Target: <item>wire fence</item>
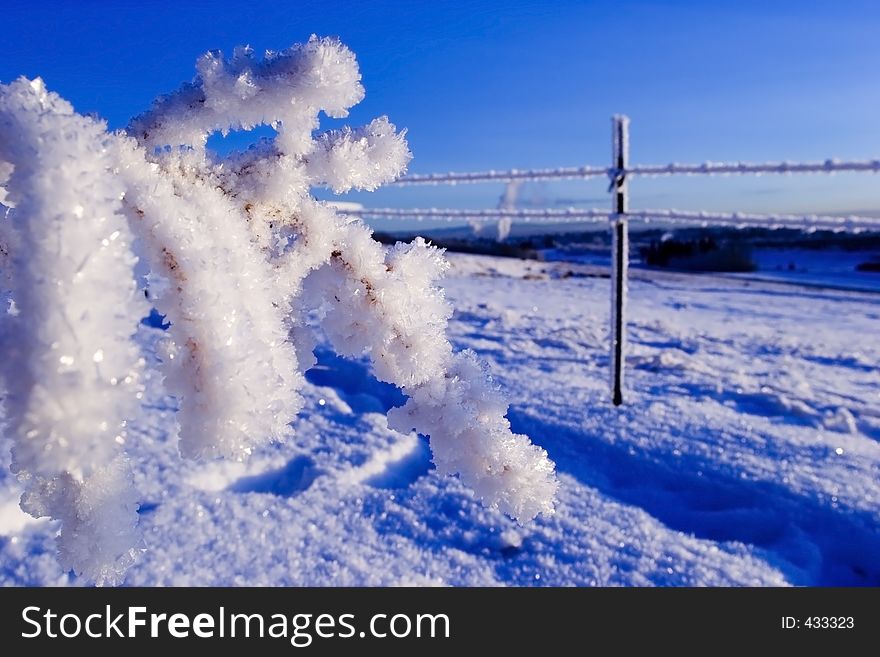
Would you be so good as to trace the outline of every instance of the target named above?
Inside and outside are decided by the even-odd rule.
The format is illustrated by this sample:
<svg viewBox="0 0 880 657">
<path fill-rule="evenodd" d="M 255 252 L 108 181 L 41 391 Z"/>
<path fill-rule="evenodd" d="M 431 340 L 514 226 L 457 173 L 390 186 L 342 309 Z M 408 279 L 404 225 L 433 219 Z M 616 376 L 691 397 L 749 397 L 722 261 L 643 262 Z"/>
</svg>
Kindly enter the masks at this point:
<svg viewBox="0 0 880 657">
<path fill-rule="evenodd" d="M 880 230 L 880 217 L 783 214 L 724 213 L 659 209 L 629 210 L 625 216 L 648 223 L 654 222 L 696 224 L 704 226 L 727 225 L 742 227 L 793 228 L 811 231 L 820 230 L 855 232 Z M 394 219 L 431 220 L 453 222 L 465 220 L 490 222 L 505 218 L 525 223 L 600 223 L 616 216 L 613 211 L 598 209 L 464 209 L 418 208 L 409 209 L 393 208 L 365 208 L 361 209 L 342 209 L 343 213 L 370 219 Z"/>
<path fill-rule="evenodd" d="M 546 169 L 513 169 L 500 171 L 458 172 L 407 175 L 389 184 L 399 186 L 455 184 L 470 184 L 496 182 L 525 182 L 559 180 L 578 180 L 599 177 L 613 177 L 621 173 L 627 176 L 712 175 L 763 174 L 827 174 L 841 172 L 880 172 L 880 160 L 846 161 L 829 159 L 822 162 L 806 163 L 780 162 L 758 163 L 734 162 L 707 162 L 700 164 L 687 164 L 673 163 L 662 165 L 639 165 L 628 168 L 621 172 L 615 168 L 593 167 L 589 166 Z"/>
<path fill-rule="evenodd" d="M 505 217 L 524 222 L 563 223 L 567 221 L 574 222 L 583 222 L 607 220 L 614 214 L 607 210 L 595 209 L 474 209 L 442 209 L 436 208 L 414 209 L 386 208 L 364 208 L 366 209 L 341 210 L 345 213 L 367 218 L 434 220 L 456 221 L 460 220 L 477 221 L 494 221 Z"/>
<path fill-rule="evenodd" d="M 514 183 L 557 180 L 581 180 L 607 176 L 612 200 L 609 210 L 572 208 L 525 209 L 505 207 L 495 209 L 403 208 L 345 208 L 341 212 L 366 218 L 431 220 L 481 222 L 504 220 L 531 223 L 610 223 L 612 232 L 611 313 L 611 397 L 615 406 L 623 403 L 623 382 L 626 339 L 626 311 L 628 252 L 628 225 L 631 220 L 706 226 L 720 225 L 737 227 L 792 228 L 809 231 L 824 230 L 854 232 L 880 230 L 880 217 L 778 214 L 726 213 L 667 209 L 651 210 L 629 210 L 628 205 L 628 181 L 635 177 L 656 177 L 678 175 L 751 175 L 832 174 L 845 172 L 880 173 L 880 159 L 844 161 L 829 159 L 819 162 L 707 162 L 700 164 L 628 165 L 629 119 L 621 114 L 612 118 L 612 167 L 583 166 L 562 168 L 420 174 L 405 176 L 391 184 L 399 186 L 493 183 Z"/>
</svg>

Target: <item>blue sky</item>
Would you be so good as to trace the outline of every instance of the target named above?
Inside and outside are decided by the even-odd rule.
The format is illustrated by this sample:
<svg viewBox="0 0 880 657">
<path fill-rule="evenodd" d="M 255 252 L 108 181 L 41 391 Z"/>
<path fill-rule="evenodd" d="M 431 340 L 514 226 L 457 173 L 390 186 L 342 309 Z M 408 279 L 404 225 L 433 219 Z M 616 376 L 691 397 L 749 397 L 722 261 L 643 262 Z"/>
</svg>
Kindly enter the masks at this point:
<svg viewBox="0 0 880 657">
<path fill-rule="evenodd" d="M 194 59 L 205 50 L 249 43 L 258 50 L 278 49 L 316 34 L 338 36 L 358 54 L 367 96 L 347 122 L 361 124 L 382 113 L 409 130 L 414 172 L 606 164 L 610 158 L 610 115 L 621 111 L 632 118 L 632 161 L 644 163 L 738 159 L 758 160 L 880 157 L 880 2 L 629 2 L 569 2 L 565 0 L 522 2 L 344 2 L 98 2 L 79 0 L 75 2 L 0 2 L 8 44 L 0 61 L 0 80 L 39 75 L 83 112 L 96 112 L 118 128 L 159 94 L 192 77 Z M 833 176 L 638 180 L 632 185 L 633 206 L 755 211 L 826 212 L 880 211 L 880 180 L 873 174 Z M 387 189 L 357 200 L 376 205 L 492 207 L 502 191 L 498 185 L 472 187 Z M 525 191 L 554 203 L 577 201 L 584 205 L 606 205 L 605 182 L 536 185 Z"/>
</svg>

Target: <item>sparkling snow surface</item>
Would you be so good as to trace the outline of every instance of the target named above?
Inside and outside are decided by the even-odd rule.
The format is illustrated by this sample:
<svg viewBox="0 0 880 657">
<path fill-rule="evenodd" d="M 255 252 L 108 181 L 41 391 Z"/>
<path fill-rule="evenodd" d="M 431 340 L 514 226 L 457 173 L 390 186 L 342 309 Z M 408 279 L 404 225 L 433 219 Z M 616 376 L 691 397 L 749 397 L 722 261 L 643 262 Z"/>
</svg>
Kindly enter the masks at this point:
<svg viewBox="0 0 880 657">
<path fill-rule="evenodd" d="M 556 461 L 561 484 L 556 514 L 522 527 L 500 513 L 483 509 L 456 479 L 439 476 L 432 468 L 426 440 L 389 431 L 384 413 L 404 399 L 394 387 L 375 381 L 364 363 L 341 360 L 323 346 L 303 392 L 307 402 L 290 443 L 259 448 L 248 463 L 182 461 L 170 437 L 175 401 L 164 395 L 154 368 L 147 376 L 147 424 L 131 427 L 129 450 L 141 499 L 140 520 L 148 548 L 125 578 L 129 585 L 859 585 L 880 585 L 880 482 L 880 295 L 719 277 L 635 272 L 630 285 L 630 348 L 627 403 L 619 410 L 608 403 L 608 281 L 594 267 L 451 254 L 452 269 L 443 284 L 456 311 L 449 327 L 455 348 L 472 348 L 484 359 L 511 402 L 509 417 L 515 431 L 526 433 Z M 33 520 L 18 509 L 19 485 L 4 467 L 0 473 L 0 585 L 77 584 L 77 579 L 61 571 L 54 554 L 55 523 Z M 149 354 L 162 331 L 142 324 L 141 340 Z"/>
</svg>

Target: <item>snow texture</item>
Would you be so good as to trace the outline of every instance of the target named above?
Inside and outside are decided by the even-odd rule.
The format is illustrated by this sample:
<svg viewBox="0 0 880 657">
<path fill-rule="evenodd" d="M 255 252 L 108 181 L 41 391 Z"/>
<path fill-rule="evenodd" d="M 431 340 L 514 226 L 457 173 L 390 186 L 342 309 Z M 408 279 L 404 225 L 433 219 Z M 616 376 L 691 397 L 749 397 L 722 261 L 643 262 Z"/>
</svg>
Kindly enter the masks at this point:
<svg viewBox="0 0 880 657">
<path fill-rule="evenodd" d="M 146 413 L 130 424 L 129 453 L 140 501 L 140 525 L 150 547 L 126 574 L 129 585 L 766 586 L 880 585 L 880 414 L 877 407 L 880 344 L 874 339 L 880 308 L 877 292 L 852 291 L 842 277 L 825 287 L 818 279 L 822 264 L 859 262 L 852 252 L 789 251 L 772 255 L 791 279 L 761 280 L 756 276 L 670 273 L 631 267 L 628 371 L 625 405 L 613 409 L 608 398 L 608 266 L 572 262 L 542 262 L 452 254 L 441 286 L 455 309 L 446 332 L 456 350 L 472 349 L 484 359 L 509 397 L 512 430 L 538 436 L 557 462 L 559 488 L 555 514 L 521 526 L 495 509 L 482 507 L 459 478 L 444 477 L 432 464 L 427 440 L 389 430 L 384 413 L 405 401 L 397 388 L 373 377 L 368 358 L 344 359 L 335 354 L 326 336 L 316 335 L 318 364 L 306 373 L 303 409 L 293 423 L 297 440 L 259 445 L 248 462 L 179 460 L 173 431 L 178 400 L 169 396 L 154 366 L 157 346 L 169 332 L 141 324 L 137 339 L 150 363 L 144 373 Z M 57 565 L 54 543 L 58 522 L 32 519 L 18 509 L 21 482 L 0 471 L 0 585 L 65 585 L 81 583 Z M 8 458 L 9 440 L 0 439 L 0 458 Z M 804 267 L 813 275 L 806 286 L 798 278 Z"/>
<path fill-rule="evenodd" d="M 512 434 L 500 393 L 473 354 L 456 354 L 444 333 L 452 311 L 436 281 L 448 267 L 441 251 L 421 240 L 386 250 L 359 221 L 338 215 L 331 205 L 311 198 L 311 187 L 371 190 L 403 174 L 411 157 L 404 136 L 384 116 L 357 130 L 346 128 L 315 135 L 320 112 L 338 119 L 365 96 L 354 54 L 336 40 L 312 37 L 307 43 L 258 59 L 249 47 L 236 48 L 230 60 L 213 51 L 197 60 L 197 76 L 132 120 L 127 133 L 109 134 L 103 124 L 81 116 L 39 80 L 0 85 L 0 173 L 7 210 L 0 234 L 0 254 L 11 305 L 2 320 L 4 408 L 7 434 L 12 438 L 11 467 L 25 485 L 23 510 L 62 521 L 58 547 L 61 565 L 98 584 L 118 584 L 143 546 L 137 530 L 137 501 L 128 468 L 128 425 L 142 417 L 144 358 L 132 334 L 147 310 L 144 294 L 171 326 L 152 347 L 166 387 L 180 405 L 169 431 L 185 458 L 244 460 L 266 444 L 285 439 L 303 403 L 304 372 L 316 362 L 313 352 L 322 329 L 338 353 L 356 358 L 368 352 L 377 378 L 398 386 L 409 399 L 388 417 L 401 431 L 428 434 L 438 470 L 460 475 L 487 507 L 498 508 L 524 522 L 552 512 L 556 483 L 553 463 L 523 435 Z M 205 147 L 211 133 L 252 128 L 269 124 L 277 134 L 245 151 L 222 158 Z"/>
</svg>

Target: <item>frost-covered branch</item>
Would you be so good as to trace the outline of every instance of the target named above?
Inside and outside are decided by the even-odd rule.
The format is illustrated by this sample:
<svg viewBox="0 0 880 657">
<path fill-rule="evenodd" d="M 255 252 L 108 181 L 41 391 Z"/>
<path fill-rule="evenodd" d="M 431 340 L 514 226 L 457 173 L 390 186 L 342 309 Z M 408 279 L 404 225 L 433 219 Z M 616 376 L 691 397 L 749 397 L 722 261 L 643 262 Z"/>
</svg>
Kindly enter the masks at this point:
<svg viewBox="0 0 880 657">
<path fill-rule="evenodd" d="M 386 117 L 382 117 L 355 131 L 348 128 L 323 134 L 317 140 L 316 146 L 308 157 L 308 171 L 314 181 L 325 184 L 338 194 L 354 189 L 373 191 L 382 184 L 396 179 L 404 170 L 411 157 L 405 139 L 405 130 L 398 133 Z"/>
<path fill-rule="evenodd" d="M 323 330 L 340 355 L 370 355 L 377 378 L 398 385 L 410 399 L 388 415 L 391 426 L 428 435 L 439 471 L 458 474 L 483 502 L 523 521 L 551 511 L 556 485 L 553 465 L 544 451 L 511 432 L 501 394 L 473 353 L 455 354 L 444 333 L 451 310 L 436 282 L 447 266 L 441 252 L 421 240 L 385 249 L 358 219 L 342 215 L 309 195 L 312 187 L 372 189 L 403 174 L 411 157 L 404 136 L 384 116 L 359 129 L 346 128 L 314 136 L 320 111 L 339 117 L 364 96 L 354 55 L 336 40 L 312 38 L 305 44 L 257 59 L 249 48 L 237 48 L 231 60 L 210 52 L 197 62 L 197 77 L 132 121 L 127 134 L 108 134 L 103 125 L 82 117 L 38 81 L 21 80 L 0 88 L 0 174 L 9 213 L 0 223 L 0 249 L 14 304 L 2 321 L 3 373 L 8 425 L 14 441 L 13 466 L 27 486 L 23 509 L 62 520 L 59 548 L 63 564 L 100 583 L 116 583 L 141 546 L 136 530 L 136 493 L 131 489 L 124 453 L 126 422 L 139 414 L 141 359 L 131 334 L 146 310 L 134 279 L 132 246 L 148 267 L 149 298 L 172 323 L 160 354 L 167 387 L 179 398 L 180 452 L 189 458 L 246 457 L 262 442 L 285 438 L 302 401 L 303 370 L 314 364 L 314 339 L 305 316 L 318 310 Z M 276 136 L 223 159 L 205 148 L 211 132 L 251 128 L 262 123 L 273 126 Z"/>
<path fill-rule="evenodd" d="M 162 175 L 155 172 L 144 159 L 143 151 L 124 139 L 117 143 L 120 176 L 126 185 L 125 200 L 133 228 L 158 284 L 150 286 L 151 299 L 171 323 L 163 351 L 163 370 L 170 388 L 180 399 L 181 454 L 191 457 L 247 457 L 255 445 L 284 435 L 288 423 L 302 406 L 298 391 L 303 382 L 292 347 L 287 340 L 289 307 L 278 293 L 274 270 L 253 247 L 245 224 L 229 199 L 211 183 L 189 152 L 172 152 L 160 157 Z"/>
<path fill-rule="evenodd" d="M 322 325 L 337 352 L 347 356 L 369 352 L 378 379 L 399 385 L 410 398 L 404 406 L 388 413 L 391 426 L 402 432 L 416 430 L 430 437 L 434 461 L 441 473 L 457 473 L 484 503 L 523 521 L 552 511 L 552 502 L 557 485 L 552 464 L 543 450 L 531 444 L 526 436 L 512 434 L 505 416 L 508 406 L 473 353 L 454 354 L 444 332 L 452 310 L 435 282 L 448 266 L 440 251 L 419 239 L 408 245 L 399 244 L 384 253 L 360 226 L 352 230 L 330 264 L 309 277 L 313 286 L 307 290 L 326 309 Z"/>
<path fill-rule="evenodd" d="M 127 439 L 126 422 L 138 416 L 143 360 L 131 339 L 137 319 L 147 311 L 134 279 L 130 230 L 121 211 L 122 181 L 110 174 L 113 166 L 105 126 L 75 114 L 70 105 L 45 89 L 41 81 L 18 80 L 0 92 L 0 159 L 10 165 L 7 202 L 16 208 L 5 216 L 3 232 L 13 238 L 7 264 L 15 310 L 2 317 L 0 373 L 3 377 L 5 417 L 13 440 L 12 468 L 26 484 L 24 510 L 61 520 L 59 550 L 62 564 L 99 583 L 116 583 L 136 554 L 141 542 L 136 530 L 136 496 L 132 493 L 129 470 L 119 451 Z"/>
<path fill-rule="evenodd" d="M 257 60 L 252 49 L 244 46 L 236 48 L 231 59 L 225 60 L 219 51 L 208 52 L 197 61 L 197 78 L 173 93 L 159 98 L 150 110 L 132 121 L 130 132 L 148 147 L 185 145 L 203 149 L 211 132 L 250 129 L 258 125 L 270 125 L 278 131 L 277 143 L 289 156 L 307 153 L 313 145 L 311 134 L 317 127 L 317 112 L 322 111 L 334 118 L 346 118 L 349 108 L 362 100 L 364 93 L 356 60 L 352 52 L 333 39 L 319 39 L 313 36 L 307 43 L 295 45 L 281 52 L 267 52 L 262 60 Z"/>
</svg>

